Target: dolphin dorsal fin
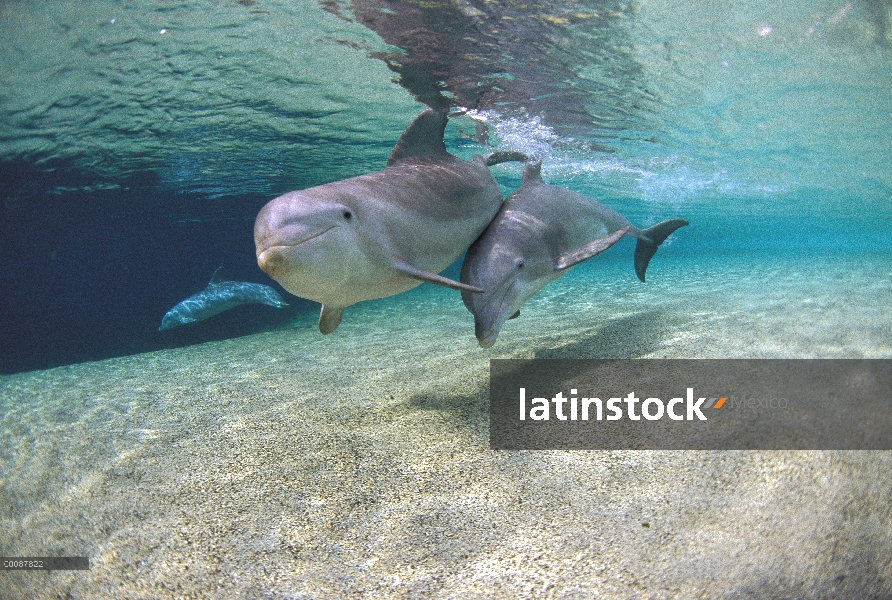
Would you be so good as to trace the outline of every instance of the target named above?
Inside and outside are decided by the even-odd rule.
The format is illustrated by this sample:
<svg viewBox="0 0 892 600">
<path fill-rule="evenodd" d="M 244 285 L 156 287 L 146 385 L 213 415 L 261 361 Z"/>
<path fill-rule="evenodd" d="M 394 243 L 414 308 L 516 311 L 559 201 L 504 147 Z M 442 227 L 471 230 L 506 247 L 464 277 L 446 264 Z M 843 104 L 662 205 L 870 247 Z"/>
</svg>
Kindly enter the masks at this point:
<svg viewBox="0 0 892 600">
<path fill-rule="evenodd" d="M 210 280 L 209 285 L 216 284 L 214 283 L 219 283 L 220 279 L 219 278 L 219 273 L 223 270 L 223 266 L 219 266 L 214 272 Z"/>
<path fill-rule="evenodd" d="M 389 166 L 397 162 L 414 158 L 448 156 L 443 137 L 448 118 L 445 112 L 440 112 L 429 109 L 419 115 L 408 127 L 401 136 L 390 155 L 387 164 Z"/>
<path fill-rule="evenodd" d="M 544 183 L 541 174 L 541 162 L 537 160 L 530 160 L 525 164 L 523 173 L 522 184 L 540 182 Z"/>
</svg>

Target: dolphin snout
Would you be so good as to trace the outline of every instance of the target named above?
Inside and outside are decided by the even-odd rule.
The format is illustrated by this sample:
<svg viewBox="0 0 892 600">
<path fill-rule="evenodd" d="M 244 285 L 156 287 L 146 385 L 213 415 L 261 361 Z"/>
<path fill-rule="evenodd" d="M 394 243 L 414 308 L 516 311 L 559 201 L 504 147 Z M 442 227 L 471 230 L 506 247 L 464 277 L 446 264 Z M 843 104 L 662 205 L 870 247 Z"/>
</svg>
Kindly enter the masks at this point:
<svg viewBox="0 0 892 600">
<path fill-rule="evenodd" d="M 257 260 L 259 268 L 274 278 L 276 274 L 284 264 L 285 259 L 280 247 L 273 247 L 263 250 L 258 249 Z"/>
<path fill-rule="evenodd" d="M 479 321 L 475 320 L 475 335 L 481 348 L 487 349 L 493 346 L 496 341 L 499 334 L 499 329 L 491 326 L 489 327 L 484 327 Z"/>
<path fill-rule="evenodd" d="M 318 233 L 318 229 L 314 225 L 311 213 L 301 209 L 300 205 L 295 203 L 291 195 L 285 195 L 270 201 L 261 209 L 256 218 L 254 228 L 254 236 L 258 257 L 262 251 L 277 246 L 293 245 L 313 233 Z"/>
<path fill-rule="evenodd" d="M 254 233 L 257 261 L 262 270 L 275 278 L 277 273 L 284 274 L 289 270 L 288 264 L 291 251 L 294 247 L 299 246 L 324 234 L 338 225 L 323 220 L 315 219 L 310 215 L 295 210 L 287 196 L 270 201 L 259 213 L 255 222 Z"/>
<path fill-rule="evenodd" d="M 512 304 L 516 298 L 515 287 L 517 282 L 514 277 L 507 277 L 498 285 L 492 293 L 488 293 L 485 297 L 476 299 L 472 311 L 475 317 L 475 334 L 481 348 L 488 348 L 494 345 L 504 323 L 513 312 Z"/>
</svg>

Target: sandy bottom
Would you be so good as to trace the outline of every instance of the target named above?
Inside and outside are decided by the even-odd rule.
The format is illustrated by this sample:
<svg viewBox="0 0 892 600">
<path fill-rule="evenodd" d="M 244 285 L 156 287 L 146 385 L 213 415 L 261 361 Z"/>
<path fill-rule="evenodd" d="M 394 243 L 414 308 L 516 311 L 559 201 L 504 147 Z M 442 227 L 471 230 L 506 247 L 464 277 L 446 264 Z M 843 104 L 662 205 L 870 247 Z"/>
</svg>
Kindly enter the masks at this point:
<svg viewBox="0 0 892 600">
<path fill-rule="evenodd" d="M 405 295 L 348 309 L 340 329 L 325 338 L 315 330 L 316 314 L 306 314 L 288 329 L 192 347 L 0 378 L 0 555 L 86 555 L 92 560 L 89 572 L 0 572 L 0 598 L 146 598 L 531 597 L 536 598 L 891 597 L 892 585 L 892 452 L 598 451 L 493 452 L 488 447 L 488 359 L 492 357 L 544 358 L 733 357 L 892 357 L 892 285 L 888 256 L 668 257 L 654 260 L 646 286 L 636 282 L 629 262 L 594 262 L 546 288 L 506 327 L 492 350 L 477 348 L 472 321 L 455 292 L 425 286 Z"/>
</svg>

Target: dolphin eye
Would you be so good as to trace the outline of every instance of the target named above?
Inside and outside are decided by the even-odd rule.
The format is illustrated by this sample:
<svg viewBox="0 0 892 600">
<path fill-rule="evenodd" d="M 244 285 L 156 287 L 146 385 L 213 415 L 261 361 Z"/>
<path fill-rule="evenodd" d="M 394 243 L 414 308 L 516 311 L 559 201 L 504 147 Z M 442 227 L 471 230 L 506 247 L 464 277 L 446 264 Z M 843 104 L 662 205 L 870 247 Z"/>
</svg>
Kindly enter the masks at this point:
<svg viewBox="0 0 892 600">
<path fill-rule="evenodd" d="M 353 215 L 352 216 L 352 212 L 348 211 L 344 211 L 343 215 L 344 219 L 349 220 L 351 220 Z"/>
<path fill-rule="evenodd" d="M 516 268 L 521 269 L 523 268 L 525 264 L 524 260 L 519 258 L 519 259 L 516 260 L 515 263 Z"/>
</svg>

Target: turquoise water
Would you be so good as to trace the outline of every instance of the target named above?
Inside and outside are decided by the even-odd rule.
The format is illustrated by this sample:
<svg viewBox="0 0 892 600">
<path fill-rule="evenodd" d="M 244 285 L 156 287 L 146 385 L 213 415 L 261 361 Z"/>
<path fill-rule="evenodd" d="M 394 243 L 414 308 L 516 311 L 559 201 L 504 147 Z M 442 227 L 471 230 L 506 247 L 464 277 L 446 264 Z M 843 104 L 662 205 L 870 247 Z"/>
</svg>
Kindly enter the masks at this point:
<svg viewBox="0 0 892 600">
<path fill-rule="evenodd" d="M 240 316 L 225 315 L 203 327 L 158 337 L 155 322 L 176 302 L 201 289 L 215 268 L 225 264 L 230 278 L 270 283 L 252 262 L 251 222 L 264 202 L 282 193 L 379 169 L 404 126 L 423 108 L 418 99 L 469 114 L 453 120 L 446 134 L 450 149 L 464 157 L 497 149 L 522 150 L 543 159 L 545 179 L 599 199 L 643 226 L 679 216 L 693 223 L 660 252 L 881 252 L 889 247 L 892 86 L 888 2 L 728 5 L 677 2 L 419 3 L 260 2 L 247 0 L 216 5 L 187 2 L 4 3 L 0 28 L 0 171 L 3 177 L 4 312 L 7 316 L 1 372 L 16 372 L 240 335 L 280 325 L 312 306 L 298 302 L 294 311 L 280 316 L 245 308 Z M 507 194 L 519 183 L 519 168 L 504 165 L 493 170 Z M 475 126 L 482 122 L 488 128 L 488 146 L 475 142 Z"/>
<path fill-rule="evenodd" d="M 384 2 L 292 0 L 32 2 L 15 0 L 0 4 L 0 543 L 0 554 L 90 555 L 91 572 L 0 578 L 0 595 L 58 597 L 361 597 L 715 597 L 717 588 L 734 597 L 889 597 L 890 591 L 889 453 L 492 453 L 486 440 L 489 358 L 889 358 L 892 354 L 890 253 L 892 209 L 892 5 L 888 0 L 791 2 L 517 1 Z M 420 100 L 459 112 L 446 130 L 447 147 L 464 158 L 495 150 L 521 150 L 542 159 L 544 178 L 608 204 L 642 227 L 679 216 L 691 222 L 660 246 L 643 285 L 633 276 L 631 244 L 624 241 L 540 291 L 504 329 L 492 350 L 478 348 L 472 318 L 452 291 L 430 286 L 347 308 L 339 330 L 323 338 L 315 327 L 319 306 L 283 293 L 291 308 L 240 307 L 193 326 L 157 332 L 163 313 L 202 288 L 221 264 L 228 279 L 275 285 L 256 265 L 251 227 L 260 207 L 282 193 L 381 169 L 404 127 L 425 107 Z M 506 195 L 521 183 L 518 164 L 492 168 Z"/>
<path fill-rule="evenodd" d="M 538 114 L 525 107 L 547 104 L 548 97 L 483 100 L 500 145 L 538 150 L 549 158 L 552 173 L 584 187 L 654 203 L 703 203 L 724 198 L 767 198 L 807 191 L 825 194 L 816 210 L 863 201 L 876 202 L 889 192 L 890 72 L 888 6 L 880 2 L 849 4 L 822 2 L 787 5 L 753 2 L 724 6 L 659 1 L 620 5 L 542 3 L 511 15 L 515 35 L 527 34 L 531 57 L 563 65 L 549 82 L 554 96 L 566 88 L 584 97 L 573 114 L 560 102 Z M 37 162 L 71 158 L 77 167 L 105 176 L 92 186 L 114 185 L 133 173 L 154 170 L 170 191 L 199 190 L 209 195 L 257 192 L 267 195 L 377 168 L 389 146 L 419 107 L 383 63 L 366 55 L 393 48 L 356 21 L 334 16 L 312 1 L 294 2 L 229 2 L 210 8 L 188 2 L 3 4 L 2 71 L 3 157 Z M 494 81 L 510 84 L 531 67 L 496 51 L 481 58 Z M 467 33 L 498 38 L 468 17 Z M 522 122 L 498 114 L 528 114 Z M 586 150 L 596 144 L 610 155 Z M 497 72 L 492 54 L 503 59 Z"/>
<path fill-rule="evenodd" d="M 405 125 L 423 108 L 418 99 L 471 113 L 453 121 L 446 135 L 450 149 L 465 157 L 495 149 L 519 149 L 543 158 L 545 178 L 609 204 L 642 226 L 680 215 L 693 223 L 660 252 L 881 252 L 889 247 L 892 81 L 887 2 L 746 3 L 618 2 L 481 3 L 263 2 L 244 0 L 213 6 L 188 2 L 3 3 L 0 30 L 0 169 L 3 179 L 4 314 L 8 315 L 0 371 L 15 372 L 230 337 L 281 325 L 311 306 L 298 303 L 290 314 L 273 315 L 248 308 L 195 329 L 157 336 L 157 320 L 175 303 L 200 289 L 221 264 L 233 279 L 270 283 L 252 261 L 251 221 L 264 202 L 282 193 L 379 169 Z M 520 182 L 517 166 L 493 169 L 507 194 Z M 486 123 L 489 145 L 475 143 L 475 125 Z"/>
</svg>

